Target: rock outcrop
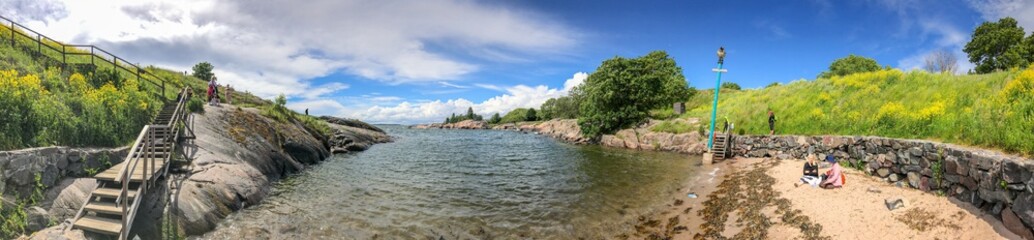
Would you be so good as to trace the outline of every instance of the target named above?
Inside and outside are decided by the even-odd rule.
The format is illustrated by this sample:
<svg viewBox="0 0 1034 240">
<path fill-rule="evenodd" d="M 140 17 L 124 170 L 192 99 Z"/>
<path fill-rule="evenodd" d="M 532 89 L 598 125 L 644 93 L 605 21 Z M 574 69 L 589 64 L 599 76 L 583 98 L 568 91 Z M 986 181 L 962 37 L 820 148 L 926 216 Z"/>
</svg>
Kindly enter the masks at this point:
<svg viewBox="0 0 1034 240">
<path fill-rule="evenodd" d="M 328 137 L 332 153 L 345 153 L 359 151 L 364 151 L 374 144 L 381 143 L 391 142 L 392 138 L 386 134 L 383 130 L 374 126 L 355 120 L 343 119 L 325 116 L 320 118 L 326 120 L 334 131 L 333 135 Z"/>
<path fill-rule="evenodd" d="M 171 170 L 161 184 L 150 191 L 134 222 L 132 235 L 139 235 L 144 239 L 159 238 L 170 231 L 177 236 L 198 235 L 215 228 L 219 222 L 233 212 L 258 203 L 267 196 L 273 183 L 291 174 L 302 170 L 329 157 L 333 146 L 343 147 L 349 151 L 360 151 L 376 143 L 390 141 L 390 137 L 374 126 L 352 120 L 337 121 L 329 125 L 336 130 L 328 139 L 296 122 L 283 123 L 261 116 L 256 109 L 242 109 L 224 105 L 220 106 L 206 106 L 205 114 L 192 114 L 196 139 L 184 141 L 180 148 L 188 163 Z M 59 188 L 54 188 L 47 199 L 54 199 L 46 205 L 50 206 L 49 215 L 61 222 L 75 214 L 96 183 L 91 178 L 63 179 Z M 35 233 L 30 239 L 82 239 L 82 231 L 60 231 L 67 223 Z"/>
<path fill-rule="evenodd" d="M 879 137 L 835 136 L 736 136 L 733 148 L 736 155 L 751 157 L 772 157 L 784 159 L 804 159 L 809 152 L 815 153 L 819 159 L 824 159 L 826 155 L 834 155 L 842 166 L 860 169 L 871 175 L 900 186 L 905 186 L 954 197 L 1001 219 L 1011 231 L 1020 236 L 1032 236 L 1034 223 L 1034 160 L 993 151 L 927 141 L 884 138 Z"/>
<path fill-rule="evenodd" d="M 520 123 L 502 124 L 492 128 L 498 130 L 515 130 L 525 132 L 532 132 L 577 144 L 588 144 L 597 143 L 603 146 L 643 150 L 667 151 L 694 154 L 700 154 L 706 150 L 704 138 L 698 132 L 679 133 L 655 132 L 650 129 L 662 121 L 651 120 L 644 124 L 628 129 L 624 129 L 612 134 L 603 135 L 597 141 L 584 137 L 575 119 L 555 119 L 539 123 L 530 123 L 524 122 Z M 697 124 L 696 119 L 676 119 L 675 121 L 685 121 L 685 124 Z"/>
<path fill-rule="evenodd" d="M 408 127 L 414 129 L 489 129 L 489 125 L 483 121 L 466 120 L 454 123 L 442 124 L 439 123 L 415 125 Z"/>
</svg>

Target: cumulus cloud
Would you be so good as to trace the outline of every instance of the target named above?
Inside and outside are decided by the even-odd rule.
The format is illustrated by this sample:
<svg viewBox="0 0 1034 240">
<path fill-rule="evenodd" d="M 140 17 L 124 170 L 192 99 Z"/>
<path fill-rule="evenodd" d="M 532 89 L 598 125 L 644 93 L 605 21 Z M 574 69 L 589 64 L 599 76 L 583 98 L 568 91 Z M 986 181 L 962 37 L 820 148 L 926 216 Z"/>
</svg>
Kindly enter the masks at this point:
<svg viewBox="0 0 1034 240">
<path fill-rule="evenodd" d="M 421 82 L 449 82 L 480 69 L 477 64 L 464 61 L 474 53 L 493 52 L 502 62 L 524 56 L 557 54 L 576 43 L 572 31 L 545 16 L 470 1 L 450 0 L 410 1 L 322 0 L 305 1 L 277 0 L 248 1 L 244 0 L 122 1 L 92 0 L 14 0 L 0 3 L 6 9 L 13 5 L 20 15 L 33 16 L 29 25 L 53 34 L 55 38 L 78 43 L 94 43 L 134 61 L 185 70 L 201 60 L 213 63 L 220 80 L 267 98 L 281 93 L 296 97 L 307 97 L 314 86 L 307 80 L 338 73 L 344 73 L 393 84 Z M 471 52 L 441 52 L 427 46 L 443 42 Z"/>
<path fill-rule="evenodd" d="M 969 2 L 971 7 L 980 12 L 983 18 L 988 21 L 996 21 L 1005 17 L 1011 17 L 1016 19 L 1019 25 L 1025 28 L 1028 32 L 1034 29 L 1034 1 L 1024 0 L 970 0 Z"/>
<path fill-rule="evenodd" d="M 504 114 L 517 108 L 537 108 L 548 99 L 566 96 L 570 90 L 584 82 L 589 74 L 582 72 L 578 72 L 565 81 L 562 88 L 550 88 L 544 85 L 534 86 L 518 85 L 504 88 L 492 85 L 480 84 L 484 89 L 488 86 L 505 90 L 505 94 L 493 97 L 479 103 L 475 103 L 466 99 L 439 100 L 413 103 L 406 101 L 393 106 L 372 106 L 365 109 L 353 111 L 343 110 L 342 115 L 376 123 L 401 123 L 406 124 L 419 123 L 440 122 L 453 113 L 463 113 L 471 106 L 478 114 L 487 115 L 497 113 Z"/>
<path fill-rule="evenodd" d="M 62 4 L 54 0 L 5 0 L 0 2 L 0 9 L 4 9 L 5 14 L 11 14 L 4 16 L 15 21 L 37 21 L 46 22 L 64 18 L 68 13 Z"/>
</svg>

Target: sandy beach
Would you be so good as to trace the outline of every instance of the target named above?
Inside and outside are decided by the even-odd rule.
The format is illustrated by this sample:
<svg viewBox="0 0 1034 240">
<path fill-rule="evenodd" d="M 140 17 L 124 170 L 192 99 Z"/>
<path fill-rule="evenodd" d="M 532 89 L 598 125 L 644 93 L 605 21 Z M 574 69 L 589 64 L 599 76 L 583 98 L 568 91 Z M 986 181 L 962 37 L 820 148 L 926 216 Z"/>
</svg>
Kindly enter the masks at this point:
<svg viewBox="0 0 1034 240">
<path fill-rule="evenodd" d="M 629 239 L 708 239 L 723 238 L 746 239 L 1018 239 L 1019 237 L 1006 230 L 1000 221 L 985 213 L 955 199 L 927 193 L 914 189 L 895 186 L 853 169 L 845 169 L 847 180 L 843 189 L 827 190 L 804 185 L 794 186 L 801 174 L 802 160 L 776 160 L 752 158 L 739 158 L 705 167 L 715 169 L 713 183 L 704 184 L 712 175 L 690 178 L 664 209 L 653 216 L 641 218 L 635 232 L 627 234 Z M 903 207 L 893 210 L 886 208 L 885 199 L 900 198 L 905 202 Z M 698 198 L 687 198 L 688 193 L 699 194 Z M 820 171 L 825 172 L 829 167 L 824 163 Z"/>
</svg>

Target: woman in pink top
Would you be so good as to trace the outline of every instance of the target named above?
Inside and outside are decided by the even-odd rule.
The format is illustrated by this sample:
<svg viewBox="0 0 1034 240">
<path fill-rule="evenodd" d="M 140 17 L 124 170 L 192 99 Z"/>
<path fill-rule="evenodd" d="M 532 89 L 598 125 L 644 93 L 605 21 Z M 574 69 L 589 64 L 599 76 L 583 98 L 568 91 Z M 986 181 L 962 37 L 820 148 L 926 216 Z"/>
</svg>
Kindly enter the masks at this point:
<svg viewBox="0 0 1034 240">
<path fill-rule="evenodd" d="M 831 163 L 831 169 L 825 174 L 824 179 L 822 183 L 820 183 L 820 187 L 828 189 L 839 188 L 843 186 L 844 181 L 844 177 L 840 166 L 832 155 L 827 155 L 826 160 Z"/>
</svg>

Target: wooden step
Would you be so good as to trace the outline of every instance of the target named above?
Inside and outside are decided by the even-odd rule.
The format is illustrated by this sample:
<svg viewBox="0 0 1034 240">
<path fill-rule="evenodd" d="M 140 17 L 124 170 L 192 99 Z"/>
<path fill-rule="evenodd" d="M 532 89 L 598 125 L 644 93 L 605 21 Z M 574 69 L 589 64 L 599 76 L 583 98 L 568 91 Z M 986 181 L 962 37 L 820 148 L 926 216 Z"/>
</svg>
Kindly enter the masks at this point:
<svg viewBox="0 0 1034 240">
<path fill-rule="evenodd" d="M 123 214 L 121 207 L 116 204 L 112 202 L 89 202 L 85 207 L 86 210 L 98 213 L 103 213 L 108 214 L 117 215 L 121 216 Z"/>
<path fill-rule="evenodd" d="M 105 188 L 97 188 L 93 193 L 98 196 L 113 198 L 117 198 L 120 197 L 121 191 L 121 189 Z M 133 199 L 137 196 L 137 191 L 133 190 L 129 190 L 128 192 L 127 190 L 127 196 L 129 199 Z"/>
<path fill-rule="evenodd" d="M 117 235 L 121 233 L 122 228 L 122 224 L 121 219 L 115 219 L 107 218 L 96 216 L 85 215 L 77 220 L 73 225 L 77 228 L 87 230 L 99 233 L 110 235 Z"/>
</svg>

